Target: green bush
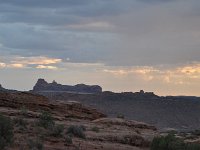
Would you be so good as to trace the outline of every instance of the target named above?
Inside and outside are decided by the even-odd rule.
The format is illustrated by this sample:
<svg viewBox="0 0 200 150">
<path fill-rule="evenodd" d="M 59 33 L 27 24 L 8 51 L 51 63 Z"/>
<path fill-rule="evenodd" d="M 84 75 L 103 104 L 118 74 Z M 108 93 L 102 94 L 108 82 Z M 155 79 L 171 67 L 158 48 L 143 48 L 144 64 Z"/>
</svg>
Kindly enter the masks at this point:
<svg viewBox="0 0 200 150">
<path fill-rule="evenodd" d="M 180 139 L 176 138 L 174 134 L 168 134 L 167 136 L 155 137 L 152 142 L 151 146 L 151 150 L 200 150 L 200 145 L 196 144 L 190 144 L 184 143 L 184 141 Z"/>
<path fill-rule="evenodd" d="M 12 144 L 13 140 L 13 125 L 11 119 L 7 117 L 0 115 L 0 150 L 2 150 L 7 146 L 11 144 Z"/>
<path fill-rule="evenodd" d="M 75 126 L 73 125 L 69 127 L 67 131 L 68 136 L 69 135 L 73 135 L 73 136 L 85 139 L 86 138 L 83 128 L 80 126 Z"/>
<path fill-rule="evenodd" d="M 55 124 L 55 123 L 52 116 L 49 112 L 43 111 L 39 116 L 39 125 L 47 129 L 50 128 L 52 128 Z"/>
<path fill-rule="evenodd" d="M 43 150 L 43 144 L 41 140 L 37 139 L 35 140 L 29 139 L 27 144 L 28 144 L 29 149 L 32 150 Z"/>
<path fill-rule="evenodd" d="M 63 135 L 62 134 L 64 130 L 64 125 L 55 125 L 51 128 L 51 131 L 50 135 L 56 137 L 62 137 Z"/>
</svg>

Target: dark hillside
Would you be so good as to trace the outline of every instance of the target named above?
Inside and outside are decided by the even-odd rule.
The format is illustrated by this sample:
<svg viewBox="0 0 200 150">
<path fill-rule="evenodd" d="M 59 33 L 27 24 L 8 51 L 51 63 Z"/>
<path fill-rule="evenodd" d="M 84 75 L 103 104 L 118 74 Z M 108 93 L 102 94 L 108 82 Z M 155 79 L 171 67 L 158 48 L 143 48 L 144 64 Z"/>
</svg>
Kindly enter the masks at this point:
<svg viewBox="0 0 200 150">
<path fill-rule="evenodd" d="M 58 99 L 56 100 L 77 101 L 92 106 L 107 114 L 108 116 L 115 117 L 118 115 L 123 115 L 127 118 L 146 122 L 154 125 L 162 129 L 171 128 L 181 129 L 183 130 L 198 129 L 200 126 L 200 99 L 196 97 L 161 97 L 157 96 L 152 93 L 144 93 L 140 92 L 134 93 L 119 93 L 105 92 L 97 94 L 85 94 L 63 93 L 55 93 L 44 92 L 39 94 L 41 94 L 46 96 L 53 100 Z"/>
</svg>

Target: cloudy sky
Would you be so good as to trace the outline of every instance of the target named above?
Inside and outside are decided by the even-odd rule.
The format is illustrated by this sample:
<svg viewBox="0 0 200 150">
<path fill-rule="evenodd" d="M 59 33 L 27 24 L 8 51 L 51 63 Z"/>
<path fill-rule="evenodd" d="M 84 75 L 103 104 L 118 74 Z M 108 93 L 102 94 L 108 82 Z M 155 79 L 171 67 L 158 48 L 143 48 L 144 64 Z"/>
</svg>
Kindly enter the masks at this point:
<svg viewBox="0 0 200 150">
<path fill-rule="evenodd" d="M 136 91 L 143 89 L 146 91 L 153 91 L 159 95 L 195 95 L 200 96 L 200 0 L 56 0 L 0 0 L 0 83 L 7 88 L 22 90 L 30 90 L 38 78 L 44 78 L 49 82 L 55 79 L 58 82 L 71 85 L 79 83 L 94 84 L 98 84 L 102 86 L 104 90 L 109 90 L 118 92 L 127 91 Z"/>
</svg>

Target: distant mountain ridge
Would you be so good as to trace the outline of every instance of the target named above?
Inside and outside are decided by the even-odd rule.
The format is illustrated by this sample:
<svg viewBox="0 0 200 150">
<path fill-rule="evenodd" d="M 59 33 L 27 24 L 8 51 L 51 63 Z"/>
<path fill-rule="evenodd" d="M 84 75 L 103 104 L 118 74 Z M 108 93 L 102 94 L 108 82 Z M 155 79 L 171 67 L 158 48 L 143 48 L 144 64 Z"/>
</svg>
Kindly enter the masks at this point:
<svg viewBox="0 0 200 150">
<path fill-rule="evenodd" d="M 45 91 L 46 92 L 66 92 L 83 93 L 100 93 L 102 92 L 102 88 L 100 86 L 96 85 L 92 85 L 78 84 L 73 86 L 69 85 L 65 85 L 59 84 L 55 81 L 54 81 L 51 83 L 49 83 L 43 79 L 38 79 L 38 80 L 34 87 L 33 88 L 33 92 L 41 92 Z"/>
</svg>

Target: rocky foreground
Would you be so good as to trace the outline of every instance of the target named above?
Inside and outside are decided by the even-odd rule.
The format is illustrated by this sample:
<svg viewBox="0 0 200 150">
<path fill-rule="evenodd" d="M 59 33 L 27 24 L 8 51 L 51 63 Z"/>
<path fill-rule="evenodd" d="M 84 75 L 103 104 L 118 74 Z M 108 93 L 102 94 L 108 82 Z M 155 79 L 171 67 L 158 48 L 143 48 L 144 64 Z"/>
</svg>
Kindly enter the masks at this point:
<svg viewBox="0 0 200 150">
<path fill-rule="evenodd" d="M 1 92 L 0 95 L 0 113 L 5 116 L 9 116 L 14 121 L 14 141 L 12 145 L 7 148 L 8 149 L 17 150 L 22 149 L 26 150 L 30 148 L 30 143 L 34 148 L 34 144 L 39 147 L 42 144 L 45 150 L 84 150 L 139 150 L 148 149 L 153 138 L 158 135 L 158 133 L 155 127 L 147 124 L 135 121 L 129 121 L 122 118 L 106 118 L 106 115 L 94 109 L 86 107 L 79 103 L 71 101 L 71 102 L 50 101 L 45 97 L 33 94 L 22 92 L 13 93 Z M 53 128 L 48 128 L 45 123 L 46 120 L 52 122 Z M 43 127 L 37 123 L 43 119 Z M 46 116 L 44 112 L 49 113 Z M 50 116 L 52 116 L 52 120 Z"/>
</svg>

